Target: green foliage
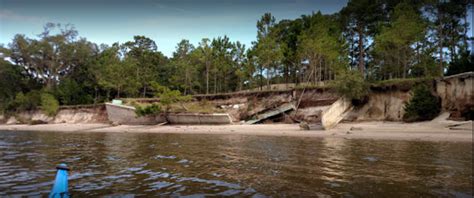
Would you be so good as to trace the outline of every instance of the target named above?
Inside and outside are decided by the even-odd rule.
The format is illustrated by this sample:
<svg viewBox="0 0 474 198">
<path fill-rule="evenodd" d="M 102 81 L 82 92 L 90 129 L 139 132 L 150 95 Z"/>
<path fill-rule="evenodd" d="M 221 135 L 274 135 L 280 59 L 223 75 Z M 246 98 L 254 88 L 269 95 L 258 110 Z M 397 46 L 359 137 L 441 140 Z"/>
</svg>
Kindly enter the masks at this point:
<svg viewBox="0 0 474 198">
<path fill-rule="evenodd" d="M 276 37 L 272 31 L 275 25 L 275 18 L 269 13 L 265 13 L 257 23 L 258 34 L 257 38 L 257 42 L 255 48 L 255 52 L 258 57 L 257 61 L 260 66 L 259 69 L 260 74 L 262 75 L 263 71 L 266 70 L 267 86 L 270 86 L 270 81 L 272 77 L 274 77 L 278 70 L 279 65 L 280 65 L 283 58 L 283 53 L 281 44 L 277 41 Z"/>
<path fill-rule="evenodd" d="M 152 88 L 155 92 L 155 96 L 159 98 L 160 102 L 159 103 L 163 106 L 165 111 L 167 112 L 171 109 L 171 105 L 177 103 L 181 104 L 189 101 L 193 98 L 189 95 L 182 95 L 180 91 L 176 90 L 171 90 L 167 87 L 157 84 L 159 83 L 153 82 L 155 83 L 151 83 Z"/>
<path fill-rule="evenodd" d="M 467 72 L 474 71 L 474 54 L 470 54 L 469 51 L 465 51 L 467 52 L 462 53 L 460 58 L 456 59 L 452 62 L 450 63 L 448 68 L 447 75 L 452 75 Z"/>
<path fill-rule="evenodd" d="M 330 71 L 334 72 L 336 70 L 335 65 L 341 62 L 339 60 L 340 54 L 339 49 L 341 45 L 337 38 L 339 34 L 332 32 L 337 27 L 334 27 L 334 21 L 328 16 L 323 15 L 319 12 L 308 17 L 312 24 L 306 29 L 303 32 L 298 38 L 299 47 L 297 53 L 300 61 L 307 61 L 309 66 L 307 75 L 313 83 L 319 82 L 323 80 L 328 80 Z"/>
<path fill-rule="evenodd" d="M 187 40 L 183 39 L 176 47 L 176 51 L 173 55 L 173 59 L 171 63 L 179 72 L 172 76 L 172 82 L 176 84 L 176 87 L 180 88 L 187 94 L 193 90 L 197 75 L 196 74 L 196 68 L 192 65 L 193 60 L 196 56 L 193 45 Z"/>
<path fill-rule="evenodd" d="M 397 5 L 394 10 L 391 22 L 388 26 L 382 28 L 380 33 L 375 38 L 375 42 L 374 55 L 376 64 L 381 65 L 379 75 L 386 76 L 390 78 L 396 77 L 403 78 L 407 77 L 409 70 L 414 66 L 410 63 L 414 63 L 416 58 L 420 59 L 420 55 L 416 56 L 416 51 L 411 46 L 420 42 L 424 39 L 425 33 L 427 30 L 427 23 L 422 19 L 421 14 L 416 11 L 413 5 L 404 2 Z M 427 72 L 429 66 L 422 64 L 418 64 L 418 67 L 422 70 L 420 75 Z M 420 48 L 417 50 L 425 50 Z"/>
<path fill-rule="evenodd" d="M 156 115 L 160 113 L 161 113 L 162 109 L 161 110 L 161 105 L 154 103 L 154 104 L 143 106 L 139 105 L 135 105 L 136 110 L 135 111 L 138 117 L 150 115 Z"/>
<path fill-rule="evenodd" d="M 37 110 L 39 108 L 44 111 L 47 115 L 52 116 L 56 115 L 59 108 L 59 103 L 53 95 L 49 93 L 36 90 L 34 90 L 25 94 L 21 92 L 17 93 L 14 100 L 8 104 L 7 111 L 11 113 L 25 111 Z"/>
<path fill-rule="evenodd" d="M 24 83 L 25 79 L 21 74 L 21 68 L 8 63 L 8 62 L 0 59 L 0 113 L 4 110 L 10 102 L 14 100 L 17 93 L 21 91 L 23 87 L 25 87 Z"/>
<path fill-rule="evenodd" d="M 55 116 L 59 108 L 59 103 L 54 96 L 48 93 L 42 93 L 41 96 L 41 108 L 47 115 L 51 116 Z"/>
<path fill-rule="evenodd" d="M 34 109 L 37 105 L 32 99 L 35 93 L 29 94 L 33 90 L 40 90 L 45 87 L 52 91 L 61 104 L 71 105 L 98 102 L 117 97 L 146 97 L 152 96 L 152 83 L 156 82 L 169 89 L 162 92 L 160 97 L 170 106 L 180 100 L 181 94 L 222 93 L 255 88 L 264 84 L 283 83 L 306 83 L 310 79 L 315 82 L 339 79 L 336 83 L 344 95 L 359 98 L 366 94 L 364 83 L 356 75 L 346 71 L 358 67 L 363 77 L 372 81 L 402 78 L 437 77 L 444 72 L 448 64 L 448 75 L 472 70 L 472 56 L 468 56 L 468 8 L 473 4 L 468 1 L 420 1 L 350 0 L 339 12 L 328 15 L 317 11 L 294 19 L 276 20 L 271 13 L 265 13 L 257 22 L 257 39 L 248 47 L 224 35 L 213 38 L 203 38 L 196 48 L 189 40 L 182 40 L 171 57 L 164 56 L 158 49 L 157 43 L 148 37 L 136 35 L 129 42 L 99 45 L 78 37 L 78 33 L 72 25 L 46 24 L 45 31 L 32 38 L 17 33 L 7 47 L 0 45 L 0 109 Z M 353 91 L 350 86 L 354 86 L 363 92 Z M 349 82 L 359 83 L 354 85 Z"/>
<path fill-rule="evenodd" d="M 337 76 L 336 80 L 333 81 L 331 85 L 339 94 L 350 99 L 357 100 L 362 100 L 367 96 L 369 92 L 369 88 L 368 83 L 365 82 L 364 79 L 360 73 L 355 71 L 346 71 L 348 72 L 343 72 L 339 75 Z"/>
<path fill-rule="evenodd" d="M 20 34 L 15 35 L 6 53 L 11 59 L 14 62 L 25 69 L 30 74 L 38 74 L 36 75 L 30 75 L 30 77 L 50 88 L 52 87 L 76 67 L 83 65 L 85 60 L 92 56 L 93 44 L 84 39 L 78 39 L 77 37 L 78 33 L 72 25 L 68 25 L 62 26 L 61 24 L 47 23 L 44 27 L 44 32 L 39 34 L 37 39 L 28 38 L 24 35 Z"/>
<path fill-rule="evenodd" d="M 188 109 L 184 107 L 183 103 L 191 101 L 191 96 L 184 96 L 177 90 L 171 90 L 167 87 L 161 85 L 155 82 L 150 83 L 152 90 L 155 94 L 155 96 L 159 98 L 159 103 L 154 103 L 150 105 L 141 105 L 136 103 L 132 104 L 136 108 L 135 113 L 139 116 L 156 115 L 162 113 L 166 113 L 170 112 L 173 106 L 177 104 L 182 106 L 186 110 Z"/>
<path fill-rule="evenodd" d="M 120 47 L 118 44 L 114 44 L 112 47 L 106 48 L 99 58 L 97 60 L 96 67 L 94 71 L 95 76 L 98 80 L 98 84 L 103 87 L 107 90 L 111 90 L 115 91 L 117 98 L 120 98 L 123 93 L 127 94 L 129 97 L 137 94 L 140 87 L 140 83 L 138 79 L 139 75 L 137 72 L 137 62 L 135 58 L 129 57 L 125 57 L 124 59 L 120 59 Z"/>
<path fill-rule="evenodd" d="M 348 49 L 346 55 L 350 57 L 349 63 L 351 67 L 358 67 L 360 72 L 365 76 L 366 72 L 365 71 L 367 66 L 366 59 L 370 53 L 370 46 L 367 40 L 374 37 L 379 30 L 380 24 L 384 22 L 383 20 L 390 11 L 383 10 L 384 6 L 391 8 L 391 6 L 386 6 L 391 1 L 365 0 L 350 0 L 344 8 L 339 13 L 340 18 L 339 22 L 344 30 L 344 37 L 345 35 Z"/>
<path fill-rule="evenodd" d="M 403 79 L 403 78 L 392 79 L 388 80 L 378 81 L 371 83 L 371 89 L 388 90 L 392 89 L 395 90 L 408 91 L 412 89 L 414 87 L 419 84 L 432 82 L 435 78 L 426 77 L 428 78 L 407 78 Z"/>
<path fill-rule="evenodd" d="M 41 97 L 41 92 L 36 90 L 32 91 L 31 91 L 26 94 L 25 94 L 21 92 L 17 93 L 14 100 L 10 103 L 7 110 L 10 111 L 14 112 L 36 110 L 39 105 L 40 107 Z"/>
<path fill-rule="evenodd" d="M 199 113 L 212 113 L 221 112 L 225 112 L 225 110 L 218 108 L 216 108 L 213 104 L 206 101 L 207 100 L 201 100 L 203 101 L 195 102 L 190 102 L 183 105 L 184 106 L 187 108 L 182 110 L 185 110 L 185 112 Z"/>
<path fill-rule="evenodd" d="M 134 36 L 134 40 L 125 43 L 121 46 L 128 51 L 126 54 L 127 58 L 130 58 L 136 61 L 135 72 L 134 72 L 137 76 L 136 80 L 138 81 L 139 85 L 142 89 L 142 94 L 144 98 L 147 94 L 149 83 L 156 79 L 162 71 L 158 66 L 165 64 L 165 58 L 163 54 L 157 50 L 157 46 L 155 42 L 151 39 L 144 36 Z"/>
<path fill-rule="evenodd" d="M 84 91 L 84 86 L 71 79 L 65 79 L 57 86 L 54 93 L 61 103 L 61 104 L 68 105 L 88 104 L 93 103 L 93 96 Z"/>
<path fill-rule="evenodd" d="M 409 122 L 418 121 L 423 121 L 430 120 L 436 117 L 439 113 L 441 109 L 441 104 L 439 98 L 432 94 L 430 89 L 425 84 L 421 84 L 414 88 L 413 92 L 413 96 L 409 102 L 405 106 L 405 113 L 402 120 Z"/>
</svg>

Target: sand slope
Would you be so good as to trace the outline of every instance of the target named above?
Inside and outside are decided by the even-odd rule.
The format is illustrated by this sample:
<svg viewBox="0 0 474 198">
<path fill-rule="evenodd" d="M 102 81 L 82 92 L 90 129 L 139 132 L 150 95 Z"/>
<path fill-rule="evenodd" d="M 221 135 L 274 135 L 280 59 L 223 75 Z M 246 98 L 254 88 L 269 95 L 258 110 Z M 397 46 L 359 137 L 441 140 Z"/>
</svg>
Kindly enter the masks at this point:
<svg viewBox="0 0 474 198">
<path fill-rule="evenodd" d="M 313 130 L 305 131 L 300 129 L 297 124 L 268 124 L 246 125 L 191 125 L 187 126 L 179 125 L 151 126 L 124 125 L 114 126 L 103 124 L 56 124 L 34 125 L 0 125 L 0 131 L 47 131 L 70 132 L 96 132 L 129 133 L 167 133 L 190 134 L 229 134 L 279 136 L 312 137 L 345 138 L 351 139 L 355 138 L 370 139 L 405 140 L 471 142 L 473 141 L 473 121 L 459 122 L 441 120 L 443 121 L 437 121 L 414 123 L 382 122 L 342 123 L 329 131 Z"/>
</svg>

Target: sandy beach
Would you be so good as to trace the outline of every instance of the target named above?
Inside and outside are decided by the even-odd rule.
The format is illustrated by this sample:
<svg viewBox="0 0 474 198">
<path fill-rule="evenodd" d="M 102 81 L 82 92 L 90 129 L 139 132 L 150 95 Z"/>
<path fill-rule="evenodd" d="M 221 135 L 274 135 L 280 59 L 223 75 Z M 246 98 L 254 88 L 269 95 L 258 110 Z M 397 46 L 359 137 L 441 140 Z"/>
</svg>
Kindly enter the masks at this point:
<svg viewBox="0 0 474 198">
<path fill-rule="evenodd" d="M 54 124 L 32 125 L 0 125 L 0 131 L 44 131 L 67 132 L 99 132 L 122 133 L 166 133 L 189 134 L 228 134 L 251 135 L 278 136 L 313 137 L 339 138 L 354 139 L 374 139 L 397 140 L 436 141 L 465 142 L 473 142 L 473 121 L 462 122 L 450 121 L 432 121 L 430 122 L 409 123 L 389 122 L 373 122 L 351 123 L 342 123 L 330 130 L 301 130 L 298 124 L 271 124 L 241 125 L 237 124 L 231 125 L 168 125 L 161 126 L 147 125 L 124 125 L 114 126 L 106 124 Z"/>
</svg>

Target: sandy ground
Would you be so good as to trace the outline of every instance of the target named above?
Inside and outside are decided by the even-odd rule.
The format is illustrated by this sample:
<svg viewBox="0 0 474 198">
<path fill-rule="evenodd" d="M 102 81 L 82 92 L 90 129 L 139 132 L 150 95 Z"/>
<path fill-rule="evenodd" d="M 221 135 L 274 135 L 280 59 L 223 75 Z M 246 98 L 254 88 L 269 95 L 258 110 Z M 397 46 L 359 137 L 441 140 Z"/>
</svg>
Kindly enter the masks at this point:
<svg viewBox="0 0 474 198">
<path fill-rule="evenodd" d="M 34 125 L 0 125 L 0 131 L 49 131 L 72 132 L 98 132 L 133 133 L 167 133 L 190 134 L 229 134 L 252 135 L 281 136 L 312 137 L 344 138 L 349 139 L 371 139 L 404 140 L 437 141 L 464 142 L 473 142 L 473 121 L 462 122 L 446 121 L 430 121 L 432 122 L 409 123 L 387 122 L 342 123 L 332 129 L 326 131 L 322 130 L 301 130 L 297 124 L 268 124 L 246 125 L 193 125 L 187 126 L 181 125 L 149 126 L 143 125 L 137 126 L 125 125 L 113 126 L 106 124 L 56 124 Z"/>
</svg>

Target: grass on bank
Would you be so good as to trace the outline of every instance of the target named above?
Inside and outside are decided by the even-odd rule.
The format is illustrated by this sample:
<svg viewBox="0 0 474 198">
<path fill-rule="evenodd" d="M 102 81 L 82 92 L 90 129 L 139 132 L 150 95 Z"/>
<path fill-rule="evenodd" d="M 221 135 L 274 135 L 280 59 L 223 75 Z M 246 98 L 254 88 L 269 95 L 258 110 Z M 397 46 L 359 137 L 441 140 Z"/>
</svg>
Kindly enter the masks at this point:
<svg viewBox="0 0 474 198">
<path fill-rule="evenodd" d="M 127 104 L 135 107 L 136 109 L 135 113 L 139 116 L 155 115 L 163 113 L 201 113 L 205 114 L 218 113 L 222 113 L 226 111 L 204 100 L 202 101 L 194 101 L 183 103 L 176 103 L 169 105 L 166 109 L 161 103 L 142 103 L 132 102 Z"/>
</svg>

